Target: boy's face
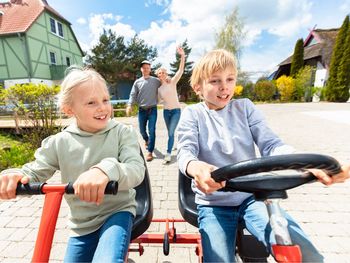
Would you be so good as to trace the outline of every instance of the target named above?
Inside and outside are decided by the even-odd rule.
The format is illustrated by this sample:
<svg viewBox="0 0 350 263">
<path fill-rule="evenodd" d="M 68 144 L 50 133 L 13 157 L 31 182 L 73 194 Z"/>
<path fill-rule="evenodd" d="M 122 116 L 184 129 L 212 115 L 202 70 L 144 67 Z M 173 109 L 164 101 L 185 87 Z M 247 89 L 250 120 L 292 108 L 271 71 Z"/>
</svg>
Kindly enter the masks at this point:
<svg viewBox="0 0 350 263">
<path fill-rule="evenodd" d="M 112 112 L 112 108 L 110 102 L 109 94 L 104 82 L 98 79 L 92 79 L 91 81 L 82 83 L 74 88 L 72 92 L 72 101 L 71 105 L 65 108 L 65 112 L 71 116 L 73 116 L 76 118 L 78 127 L 82 130 L 92 133 L 98 132 L 106 127 L 109 120 Z"/>
<path fill-rule="evenodd" d="M 234 93 L 234 88 L 236 84 L 236 75 L 233 69 L 228 68 L 215 72 L 207 79 L 204 80 L 201 85 L 197 85 L 194 89 L 197 94 L 201 95 L 209 109 L 215 110 L 219 110 L 223 108 L 228 104 L 232 97 Z"/>
</svg>

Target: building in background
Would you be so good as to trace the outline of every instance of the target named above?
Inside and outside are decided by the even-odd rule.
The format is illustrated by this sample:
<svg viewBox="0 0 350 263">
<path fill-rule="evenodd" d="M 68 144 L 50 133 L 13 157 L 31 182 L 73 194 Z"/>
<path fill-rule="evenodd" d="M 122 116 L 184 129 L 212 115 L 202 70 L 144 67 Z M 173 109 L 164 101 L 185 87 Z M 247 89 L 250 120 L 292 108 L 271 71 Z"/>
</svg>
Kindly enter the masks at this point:
<svg viewBox="0 0 350 263">
<path fill-rule="evenodd" d="M 56 11 L 44 0 L 0 0 L 0 83 L 6 88 L 19 83 L 44 83 L 48 85 L 59 84 L 63 78 L 65 69 L 72 64 L 82 65 L 82 58 L 84 54 L 75 36 L 70 23 Z"/>
<path fill-rule="evenodd" d="M 330 63 L 334 45 L 339 29 L 313 29 L 306 38 L 304 42 L 304 65 L 309 65 L 315 67 L 315 71 L 314 82 L 313 86 L 318 87 L 324 87 L 329 74 Z M 278 65 L 277 71 L 273 73 L 273 79 L 277 79 L 283 75 L 290 76 L 291 63 L 293 54 Z"/>
</svg>

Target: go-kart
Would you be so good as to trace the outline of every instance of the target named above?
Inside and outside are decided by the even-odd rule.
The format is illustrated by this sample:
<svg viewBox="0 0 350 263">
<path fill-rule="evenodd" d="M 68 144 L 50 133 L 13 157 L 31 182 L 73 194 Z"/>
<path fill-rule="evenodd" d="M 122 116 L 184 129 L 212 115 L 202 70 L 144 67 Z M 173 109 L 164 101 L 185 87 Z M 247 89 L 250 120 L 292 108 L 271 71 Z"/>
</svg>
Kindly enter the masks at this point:
<svg viewBox="0 0 350 263">
<path fill-rule="evenodd" d="M 302 260 L 299 247 L 291 242 L 286 226 L 279 223 L 284 221 L 279 215 L 280 207 L 276 200 L 287 197 L 286 191 L 304 184 L 312 182 L 316 179 L 310 172 L 304 170 L 311 168 L 325 169 L 330 174 L 337 174 L 340 170 L 340 165 L 336 160 L 329 156 L 314 154 L 293 154 L 259 158 L 241 162 L 223 167 L 211 173 L 215 181 L 227 181 L 224 191 L 243 191 L 253 193 L 256 199 L 265 201 L 270 217 L 270 222 L 276 237 L 277 244 L 272 249 L 274 258 L 279 262 L 301 262 Z M 144 181 L 136 189 L 137 213 L 132 232 L 129 252 L 136 251 L 142 256 L 145 243 L 158 243 L 163 245 L 163 253 L 167 256 L 170 252 L 170 244 L 195 244 L 195 251 L 198 256 L 198 261 L 202 263 L 202 252 L 200 234 L 176 233 L 175 222 L 186 222 L 197 227 L 197 210 L 191 186 L 191 179 L 179 172 L 179 209 L 184 219 L 152 219 L 153 213 L 151 187 L 148 172 L 146 168 Z M 48 262 L 57 219 L 63 194 L 73 194 L 74 190 L 71 184 L 51 185 L 43 183 L 32 183 L 24 185 L 19 184 L 17 188 L 17 195 L 26 194 L 45 194 L 45 200 L 38 234 L 32 260 L 34 262 Z M 244 228 L 239 228 L 237 238 L 237 256 L 244 262 L 265 262 L 269 254 L 263 245 L 247 232 Z M 148 233 L 146 231 L 152 222 L 165 222 L 165 233 Z M 110 182 L 106 188 L 105 194 L 117 194 L 118 182 Z M 283 175 L 276 172 L 284 170 Z M 136 244 L 136 248 L 131 247 Z"/>
</svg>

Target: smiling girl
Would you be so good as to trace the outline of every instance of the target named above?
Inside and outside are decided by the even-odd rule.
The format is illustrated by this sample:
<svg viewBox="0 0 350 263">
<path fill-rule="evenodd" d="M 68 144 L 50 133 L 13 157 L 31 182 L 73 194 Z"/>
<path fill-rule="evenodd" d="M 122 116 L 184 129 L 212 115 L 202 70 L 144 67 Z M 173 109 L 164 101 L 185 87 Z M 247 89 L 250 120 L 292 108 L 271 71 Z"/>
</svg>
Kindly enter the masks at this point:
<svg viewBox="0 0 350 263">
<path fill-rule="evenodd" d="M 83 69 L 74 67 L 65 78 L 61 86 L 60 101 L 60 108 L 67 116 L 75 118 L 75 122 L 59 133 L 43 140 L 41 147 L 35 152 L 35 161 L 24 165 L 21 169 L 9 169 L 1 172 L 0 181 L 0 199 L 8 199 L 15 198 L 15 190 L 18 182 L 25 184 L 29 182 L 46 182 L 56 171 L 60 171 L 62 183 L 73 182 L 75 195 L 64 195 L 70 208 L 69 225 L 71 231 L 64 262 L 123 262 L 128 250 L 134 215 L 136 211 L 135 192 L 134 188 L 143 181 L 145 166 L 141 156 L 137 137 L 132 127 L 124 125 L 111 118 L 112 110 L 106 83 L 102 76 L 92 69 Z M 104 196 L 105 187 L 110 180 L 118 181 L 118 195 Z"/>
</svg>

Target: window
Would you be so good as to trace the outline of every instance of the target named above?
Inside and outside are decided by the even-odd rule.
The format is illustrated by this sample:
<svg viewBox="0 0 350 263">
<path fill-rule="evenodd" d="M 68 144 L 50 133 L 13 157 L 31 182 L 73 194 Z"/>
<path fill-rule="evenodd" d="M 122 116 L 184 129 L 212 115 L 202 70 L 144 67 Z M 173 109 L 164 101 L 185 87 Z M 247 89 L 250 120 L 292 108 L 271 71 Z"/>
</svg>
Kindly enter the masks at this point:
<svg viewBox="0 0 350 263">
<path fill-rule="evenodd" d="M 71 57 L 66 57 L 66 65 L 69 66 L 71 65 L 70 58 Z"/>
<path fill-rule="evenodd" d="M 61 23 L 57 22 L 58 30 L 58 32 L 59 36 L 63 37 L 63 27 Z"/>
<path fill-rule="evenodd" d="M 50 24 L 51 32 L 55 34 L 56 34 L 57 30 L 56 32 L 56 24 L 54 19 L 50 18 Z"/>
<path fill-rule="evenodd" d="M 50 28 L 51 32 L 61 37 L 65 36 L 63 34 L 63 27 L 62 23 L 61 23 L 50 17 Z"/>
<path fill-rule="evenodd" d="M 54 52 L 50 52 L 50 61 L 52 65 L 56 65 L 56 54 Z"/>
</svg>

